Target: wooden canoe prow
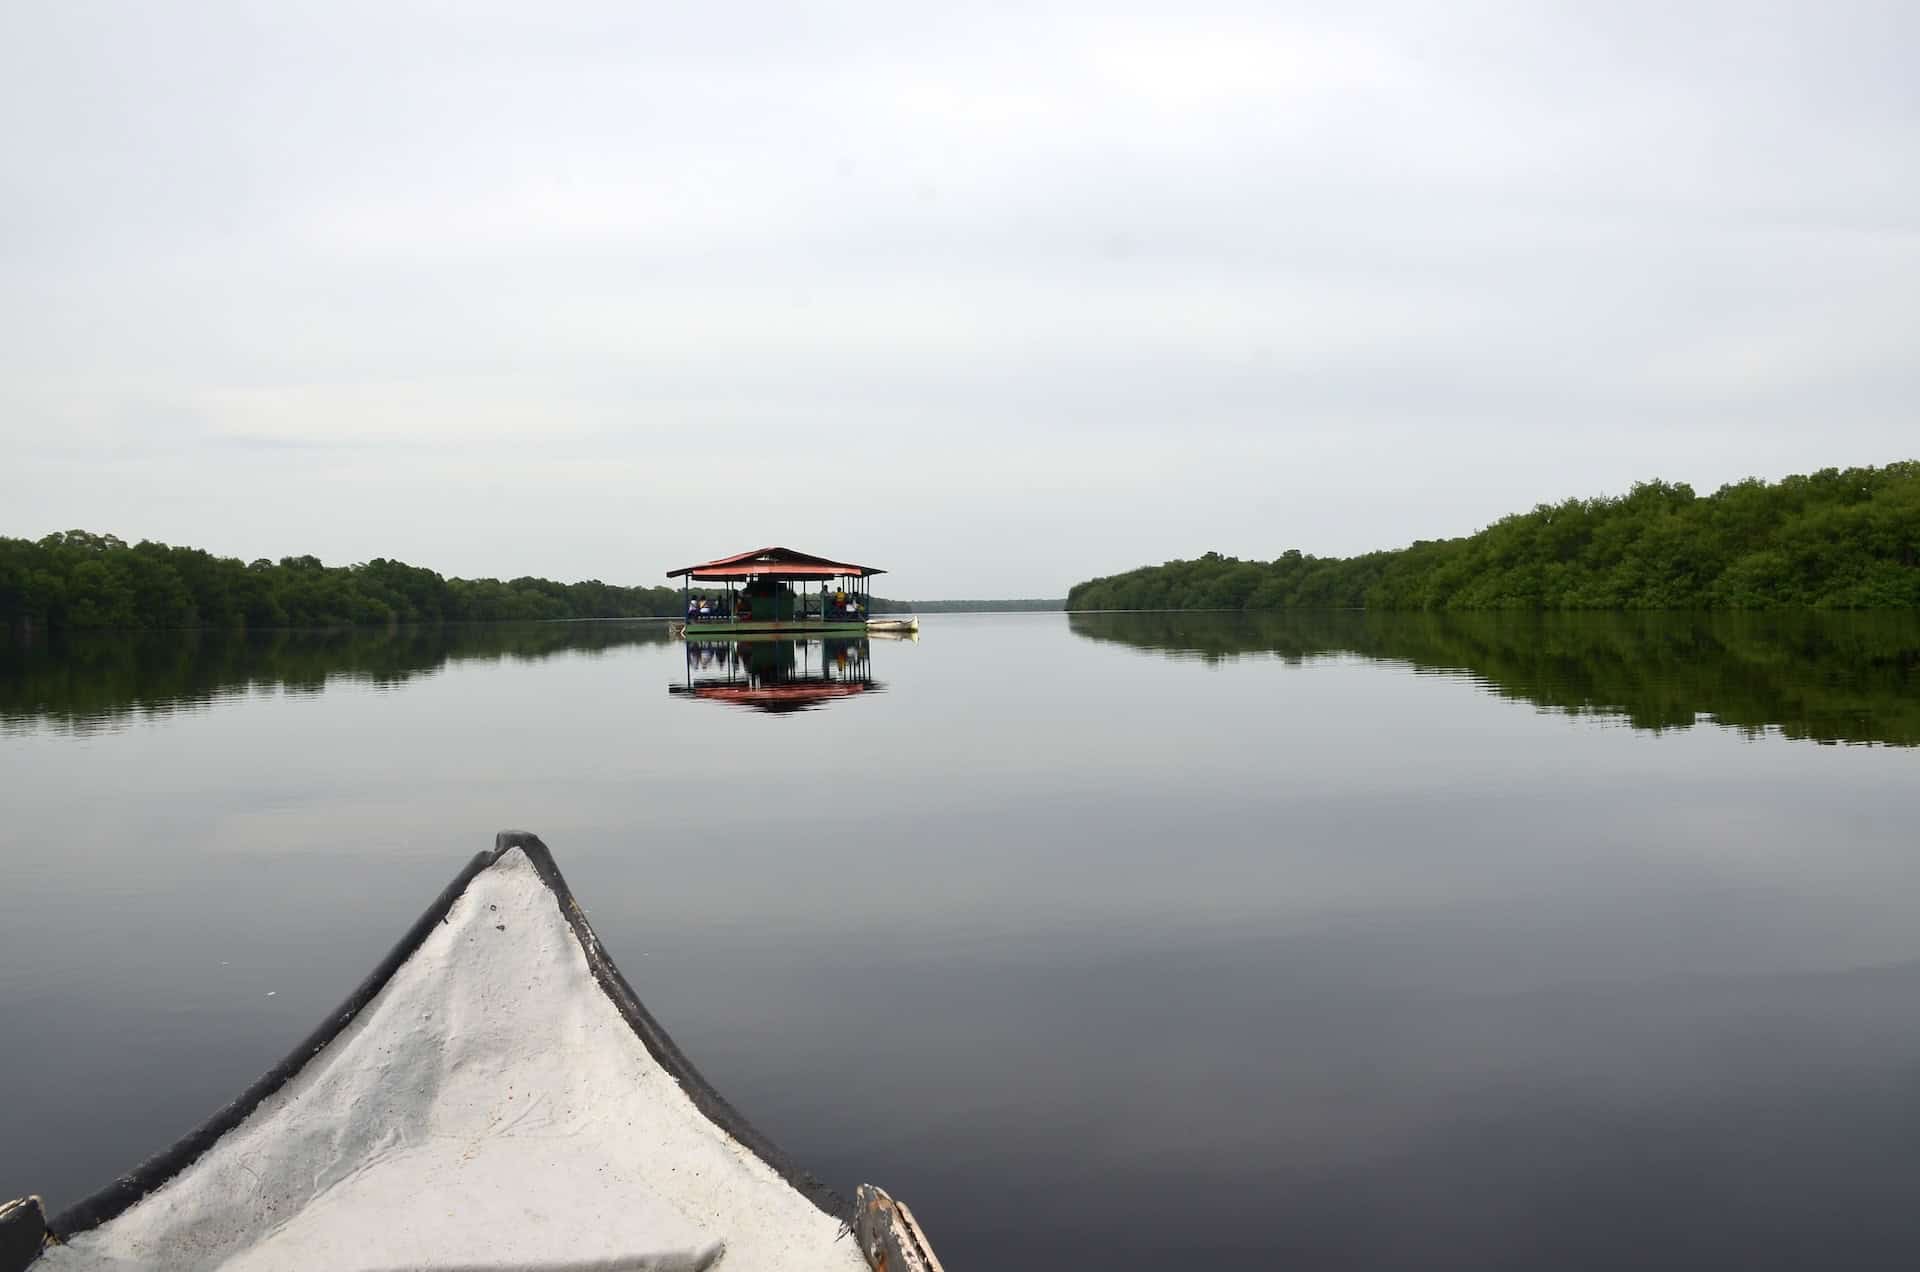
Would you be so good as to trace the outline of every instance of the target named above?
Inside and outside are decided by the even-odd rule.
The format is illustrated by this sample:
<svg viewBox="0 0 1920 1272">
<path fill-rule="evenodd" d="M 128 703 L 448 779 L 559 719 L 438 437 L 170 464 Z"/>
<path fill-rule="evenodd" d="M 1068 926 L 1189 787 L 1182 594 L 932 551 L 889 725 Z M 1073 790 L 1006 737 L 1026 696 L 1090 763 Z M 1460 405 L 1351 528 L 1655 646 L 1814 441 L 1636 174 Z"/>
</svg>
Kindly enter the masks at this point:
<svg viewBox="0 0 1920 1272">
<path fill-rule="evenodd" d="M 269 1269 L 710 1268 L 725 1259 L 748 1272 L 943 1272 L 913 1214 L 881 1189 L 862 1184 L 851 1205 L 785 1156 L 721 1097 L 666 1034 L 610 958 L 544 843 L 528 832 L 506 831 L 470 861 L 343 1004 L 264 1077 L 177 1142 L 49 1220 L 36 1196 L 0 1202 L 0 1271 L 95 1272 L 244 1265 Z M 415 1151 L 387 1151 L 411 1134 Z"/>
<path fill-rule="evenodd" d="M 409 1268 L 707 1268 L 720 1262 L 779 1272 L 871 1272 L 863 1253 L 846 1240 L 854 1208 L 786 1157 L 713 1089 L 645 1007 L 605 950 L 545 845 L 533 834 L 508 830 L 473 858 L 341 1006 L 262 1079 L 170 1147 L 49 1219 L 33 1198 L 0 1205 L 0 1272 L 39 1262 L 50 1272 L 119 1272 L 235 1266 L 323 1272 Z"/>
<path fill-rule="evenodd" d="M 874 1185 L 862 1184 L 856 1191 L 853 1230 L 862 1254 L 875 1272 L 943 1272 L 942 1266 L 908 1207 Z"/>
</svg>

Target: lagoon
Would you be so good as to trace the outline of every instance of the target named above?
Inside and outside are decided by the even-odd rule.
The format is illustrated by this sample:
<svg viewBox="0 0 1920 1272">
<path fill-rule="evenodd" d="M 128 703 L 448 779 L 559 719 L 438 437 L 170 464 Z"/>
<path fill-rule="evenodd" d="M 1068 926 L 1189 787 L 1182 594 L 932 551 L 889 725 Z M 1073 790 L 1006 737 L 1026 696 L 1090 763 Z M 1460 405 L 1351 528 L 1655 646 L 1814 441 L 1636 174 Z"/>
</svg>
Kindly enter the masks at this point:
<svg viewBox="0 0 1920 1272">
<path fill-rule="evenodd" d="M 104 637 L 0 651 L 0 1020 L 0 1196 L 38 1190 L 58 1209 L 164 1145 L 268 1068 L 341 999 L 470 855 L 508 825 L 540 832 L 636 990 L 713 1083 L 794 1157 L 843 1190 L 872 1179 L 912 1203 L 950 1268 L 1268 1266 L 1409 1267 L 1886 1265 L 1919 1254 L 1920 1111 L 1909 1096 L 1920 1061 L 1920 621 L 1911 616 L 1435 615 L 1296 613 L 938 615 L 918 643 L 872 642 L 859 691 L 776 711 L 683 690 L 712 672 L 655 623 L 544 624 L 358 633 Z"/>
</svg>

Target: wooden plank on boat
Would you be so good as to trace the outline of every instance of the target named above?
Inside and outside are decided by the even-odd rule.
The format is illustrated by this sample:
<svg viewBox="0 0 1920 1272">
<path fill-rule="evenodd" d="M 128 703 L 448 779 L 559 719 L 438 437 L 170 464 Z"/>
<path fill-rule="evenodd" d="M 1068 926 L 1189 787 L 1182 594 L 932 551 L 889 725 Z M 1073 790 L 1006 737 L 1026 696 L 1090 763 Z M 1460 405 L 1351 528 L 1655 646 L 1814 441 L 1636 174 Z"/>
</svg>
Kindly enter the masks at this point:
<svg viewBox="0 0 1920 1272">
<path fill-rule="evenodd" d="M 862 1253 L 874 1272 L 943 1272 L 942 1266 L 908 1207 L 874 1185 L 863 1184 L 856 1190 L 854 1231 Z"/>
</svg>

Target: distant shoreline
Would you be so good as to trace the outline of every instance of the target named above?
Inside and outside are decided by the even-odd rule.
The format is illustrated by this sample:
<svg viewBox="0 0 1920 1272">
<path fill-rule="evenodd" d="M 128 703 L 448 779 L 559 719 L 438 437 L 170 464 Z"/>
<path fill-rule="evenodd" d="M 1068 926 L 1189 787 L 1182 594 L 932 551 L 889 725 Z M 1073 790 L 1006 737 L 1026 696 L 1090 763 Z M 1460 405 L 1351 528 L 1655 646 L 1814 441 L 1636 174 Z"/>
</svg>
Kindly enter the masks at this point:
<svg viewBox="0 0 1920 1272">
<path fill-rule="evenodd" d="M 146 540 L 131 545 L 116 536 L 73 530 L 33 540 L 0 537 L 0 632 L 32 634 L 90 631 L 250 631 L 380 629 L 409 624 L 673 619 L 685 616 L 684 592 L 678 587 L 627 587 L 592 579 L 569 584 L 535 577 L 461 579 L 384 557 L 346 566 L 328 566 L 312 555 L 248 561 Z M 1065 600 L 1017 598 L 899 601 L 875 597 L 875 614 L 1061 610 Z"/>
<path fill-rule="evenodd" d="M 1342 558 L 1288 551 L 1270 561 L 1242 560 L 1215 552 L 1082 582 L 1068 591 L 1068 611 L 1353 609 L 1392 610 L 1635 611 L 1920 608 L 1920 460 L 1875 467 L 1826 470 L 1769 483 L 1755 479 L 1730 484 L 1703 498 L 1684 483 L 1642 482 L 1624 496 L 1573 499 L 1505 517 L 1475 534 Z"/>
</svg>

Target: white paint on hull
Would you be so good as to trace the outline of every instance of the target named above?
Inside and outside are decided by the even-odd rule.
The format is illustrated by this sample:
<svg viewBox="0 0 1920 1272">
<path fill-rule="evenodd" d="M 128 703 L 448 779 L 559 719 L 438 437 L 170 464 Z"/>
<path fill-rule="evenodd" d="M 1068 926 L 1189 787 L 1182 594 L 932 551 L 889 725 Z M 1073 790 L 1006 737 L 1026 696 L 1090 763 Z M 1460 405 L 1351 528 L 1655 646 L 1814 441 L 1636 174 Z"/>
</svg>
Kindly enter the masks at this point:
<svg viewBox="0 0 1920 1272">
<path fill-rule="evenodd" d="M 278 1270 L 471 1269 L 783 1269 L 860 1272 L 867 1264 L 836 1222 L 702 1113 L 639 1039 L 594 979 L 559 903 L 517 847 L 473 878 L 444 920 L 337 1037 L 196 1161 L 126 1211 L 43 1256 L 46 1269 Z"/>
</svg>

